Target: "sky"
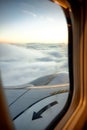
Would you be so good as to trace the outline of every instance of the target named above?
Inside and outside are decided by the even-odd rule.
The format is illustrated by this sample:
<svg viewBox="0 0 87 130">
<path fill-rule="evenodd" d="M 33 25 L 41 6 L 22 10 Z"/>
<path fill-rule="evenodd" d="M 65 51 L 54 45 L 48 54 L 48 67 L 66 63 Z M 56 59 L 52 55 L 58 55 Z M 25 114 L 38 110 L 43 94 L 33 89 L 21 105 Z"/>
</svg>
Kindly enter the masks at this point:
<svg viewBox="0 0 87 130">
<path fill-rule="evenodd" d="M 49 1 L 51 0 L 1 0 L 0 3 L 0 43 L 68 43 L 68 31 L 67 26 L 66 19 L 64 15 L 63 10 L 56 4 L 52 2 Z"/>
</svg>

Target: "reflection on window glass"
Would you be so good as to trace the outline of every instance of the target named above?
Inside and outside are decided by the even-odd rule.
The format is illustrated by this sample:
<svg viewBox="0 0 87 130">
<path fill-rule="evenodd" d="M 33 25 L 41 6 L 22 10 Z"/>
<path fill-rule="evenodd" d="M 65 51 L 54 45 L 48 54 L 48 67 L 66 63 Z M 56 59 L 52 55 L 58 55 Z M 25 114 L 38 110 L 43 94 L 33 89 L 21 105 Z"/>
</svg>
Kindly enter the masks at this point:
<svg viewBox="0 0 87 130">
<path fill-rule="evenodd" d="M 2 81 L 6 96 L 9 107 L 10 113 L 16 129 L 19 130 L 44 130 L 55 118 L 61 111 L 65 105 L 68 97 L 69 86 L 68 63 L 68 30 L 65 16 L 62 9 L 57 5 L 53 3 L 48 0 L 24 0 L 7 1 L 9 2 L 3 0 L 0 4 L 0 14 L 1 18 L 0 23 L 0 65 L 1 75 Z"/>
</svg>

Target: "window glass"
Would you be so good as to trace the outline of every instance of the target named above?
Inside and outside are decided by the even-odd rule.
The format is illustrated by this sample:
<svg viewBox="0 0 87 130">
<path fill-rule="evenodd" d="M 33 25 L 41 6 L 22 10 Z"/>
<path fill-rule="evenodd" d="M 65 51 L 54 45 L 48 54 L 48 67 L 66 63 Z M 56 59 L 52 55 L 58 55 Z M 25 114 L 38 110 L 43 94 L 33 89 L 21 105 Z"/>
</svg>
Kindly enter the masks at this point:
<svg viewBox="0 0 87 130">
<path fill-rule="evenodd" d="M 69 83 L 68 60 L 68 29 L 66 20 L 65 16 L 61 7 L 48 0 L 24 0 L 6 1 L 4 0 L 0 2 L 0 41 L 0 65 L 1 75 L 2 81 L 6 96 L 9 107 L 10 113 L 16 129 L 19 130 L 44 130 L 55 118 L 61 111 L 64 107 L 68 97 L 69 87 Z"/>
</svg>

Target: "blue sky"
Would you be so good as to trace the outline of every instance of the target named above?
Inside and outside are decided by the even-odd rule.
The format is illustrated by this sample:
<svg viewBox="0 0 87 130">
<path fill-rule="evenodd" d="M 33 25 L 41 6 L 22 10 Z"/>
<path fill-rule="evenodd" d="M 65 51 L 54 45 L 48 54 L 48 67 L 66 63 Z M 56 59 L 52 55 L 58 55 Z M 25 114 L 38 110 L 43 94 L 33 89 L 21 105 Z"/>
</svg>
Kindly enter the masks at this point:
<svg viewBox="0 0 87 130">
<path fill-rule="evenodd" d="M 67 43 L 68 39 L 68 33 L 66 21 L 64 14 L 61 8 L 57 5 L 49 0 L 3 0 L 1 1 L 0 2 L 0 42 L 14 43 L 53 43 Z"/>
</svg>

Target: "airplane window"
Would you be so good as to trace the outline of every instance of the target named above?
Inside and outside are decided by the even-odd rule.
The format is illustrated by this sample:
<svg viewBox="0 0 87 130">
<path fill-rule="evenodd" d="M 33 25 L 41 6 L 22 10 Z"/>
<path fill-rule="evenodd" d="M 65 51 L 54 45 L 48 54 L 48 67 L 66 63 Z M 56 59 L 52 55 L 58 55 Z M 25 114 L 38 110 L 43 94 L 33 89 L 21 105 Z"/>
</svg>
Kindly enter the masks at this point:
<svg viewBox="0 0 87 130">
<path fill-rule="evenodd" d="M 64 107 L 67 101 L 69 93 L 69 79 L 68 56 L 68 27 L 64 13 L 61 7 L 54 3 L 49 0 L 24 0 L 6 1 L 4 0 L 0 2 L 0 60 L 0 64 L 1 76 L 3 85 L 7 100 L 11 116 L 16 130 L 45 130 L 50 123 L 56 118 Z"/>
</svg>

